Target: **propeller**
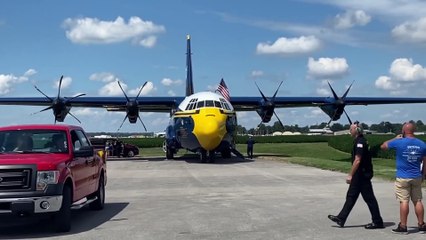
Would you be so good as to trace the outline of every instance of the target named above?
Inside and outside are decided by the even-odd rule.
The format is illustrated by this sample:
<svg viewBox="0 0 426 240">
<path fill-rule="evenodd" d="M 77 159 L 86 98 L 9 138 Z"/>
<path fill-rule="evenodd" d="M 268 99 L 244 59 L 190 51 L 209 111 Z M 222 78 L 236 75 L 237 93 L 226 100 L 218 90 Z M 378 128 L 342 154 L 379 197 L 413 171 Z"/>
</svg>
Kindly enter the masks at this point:
<svg viewBox="0 0 426 240">
<path fill-rule="evenodd" d="M 137 100 L 140 94 L 147 83 L 147 81 L 143 84 L 134 100 L 129 99 L 129 98 L 122 87 L 120 82 L 118 81 L 117 81 L 119 86 L 123 93 L 127 101 L 126 106 L 126 115 L 117 131 L 118 132 L 121 128 L 125 121 L 127 120 L 128 118 L 130 123 L 134 123 L 139 119 L 141 123 L 145 130 L 146 132 L 147 130 L 145 126 L 145 125 L 139 115 L 139 111 L 138 100 Z"/>
<path fill-rule="evenodd" d="M 38 87 L 34 85 L 35 89 L 47 98 L 51 103 L 51 105 L 37 112 L 31 114 L 31 115 L 46 111 L 47 110 L 52 109 L 55 118 L 55 122 L 53 123 L 59 122 L 63 122 L 67 114 L 69 114 L 81 124 L 81 121 L 70 112 L 71 106 L 71 101 L 77 98 L 85 95 L 84 93 L 76 95 L 76 96 L 69 98 L 63 98 L 60 96 L 62 81 L 64 76 L 62 75 L 59 81 L 58 92 L 58 94 L 56 98 L 52 98 L 48 96 L 38 88 Z"/>
<path fill-rule="evenodd" d="M 263 93 L 256 82 L 255 83 L 262 97 L 262 104 L 258 110 L 257 111 L 262 120 L 261 121 L 258 126 L 262 123 L 265 122 L 269 122 L 273 114 L 277 118 L 281 126 L 284 128 L 284 126 L 282 122 L 274 110 L 275 108 L 275 98 L 283 82 L 282 80 L 277 89 L 272 97 L 273 98 L 267 98 Z"/>
<path fill-rule="evenodd" d="M 349 123 L 352 124 L 352 122 L 349 116 L 345 110 L 346 103 L 345 101 L 346 97 L 354 82 L 353 81 L 345 92 L 342 97 L 338 97 L 338 96 L 334 90 L 329 82 L 327 82 L 332 92 L 334 99 L 335 100 L 333 104 L 334 106 L 334 111 L 333 115 L 330 116 L 330 119 L 328 123 L 327 124 L 328 127 L 331 122 L 331 121 L 339 119 L 341 114 L 343 113 L 345 114 L 347 118 Z"/>
</svg>

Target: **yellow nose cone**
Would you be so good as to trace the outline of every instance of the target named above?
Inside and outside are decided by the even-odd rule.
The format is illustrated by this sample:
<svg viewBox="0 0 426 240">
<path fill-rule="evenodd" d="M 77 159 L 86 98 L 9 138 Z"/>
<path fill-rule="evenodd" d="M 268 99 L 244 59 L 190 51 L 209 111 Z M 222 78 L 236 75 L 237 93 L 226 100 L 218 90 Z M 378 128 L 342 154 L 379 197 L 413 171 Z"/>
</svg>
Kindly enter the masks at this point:
<svg viewBox="0 0 426 240">
<path fill-rule="evenodd" d="M 208 151 L 213 150 L 218 147 L 226 133 L 226 116 L 222 113 L 216 108 L 205 108 L 200 110 L 200 113 L 193 116 L 195 125 L 193 133 L 197 138 L 202 148 Z"/>
</svg>

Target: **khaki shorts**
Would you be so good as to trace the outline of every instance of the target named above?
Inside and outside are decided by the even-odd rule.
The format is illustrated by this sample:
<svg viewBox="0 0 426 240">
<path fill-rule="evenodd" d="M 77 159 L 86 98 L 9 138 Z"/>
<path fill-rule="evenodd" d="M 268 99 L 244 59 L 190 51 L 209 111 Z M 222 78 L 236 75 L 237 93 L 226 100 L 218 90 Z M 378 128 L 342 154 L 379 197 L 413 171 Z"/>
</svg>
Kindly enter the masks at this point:
<svg viewBox="0 0 426 240">
<path fill-rule="evenodd" d="M 422 187 L 421 189 L 422 182 L 422 178 L 414 178 L 416 179 L 408 178 L 396 178 L 395 183 L 395 192 L 397 200 L 402 201 L 409 201 L 410 199 L 414 202 L 416 202 L 420 200 L 422 200 Z"/>
</svg>

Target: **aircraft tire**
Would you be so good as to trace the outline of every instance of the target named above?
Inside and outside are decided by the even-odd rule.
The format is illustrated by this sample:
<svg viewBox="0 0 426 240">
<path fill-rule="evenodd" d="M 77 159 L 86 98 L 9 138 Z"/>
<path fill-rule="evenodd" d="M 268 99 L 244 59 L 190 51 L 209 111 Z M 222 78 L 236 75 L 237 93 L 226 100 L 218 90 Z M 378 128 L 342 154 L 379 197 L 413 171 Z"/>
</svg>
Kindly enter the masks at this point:
<svg viewBox="0 0 426 240">
<path fill-rule="evenodd" d="M 225 150 L 221 151 L 221 154 L 222 158 L 231 158 L 231 151 L 227 149 L 228 150 Z"/>
<path fill-rule="evenodd" d="M 209 163 L 215 163 L 215 152 L 214 151 L 210 151 L 209 153 L 208 160 Z"/>
<path fill-rule="evenodd" d="M 166 158 L 169 159 L 173 159 L 174 157 L 174 156 L 173 152 L 170 148 L 166 147 Z"/>
</svg>

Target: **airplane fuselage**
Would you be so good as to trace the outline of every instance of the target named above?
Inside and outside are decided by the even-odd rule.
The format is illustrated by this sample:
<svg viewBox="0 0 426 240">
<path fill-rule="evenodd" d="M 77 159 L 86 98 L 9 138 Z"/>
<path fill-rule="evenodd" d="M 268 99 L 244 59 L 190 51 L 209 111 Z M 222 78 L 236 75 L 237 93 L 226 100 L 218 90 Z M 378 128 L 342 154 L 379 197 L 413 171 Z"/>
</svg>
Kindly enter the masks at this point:
<svg viewBox="0 0 426 240">
<path fill-rule="evenodd" d="M 237 122 L 235 113 L 230 102 L 225 99 L 220 95 L 210 92 L 200 92 L 186 97 L 177 110 L 172 116 L 168 127 L 166 131 L 166 138 L 169 145 L 175 145 L 170 147 L 184 148 L 193 152 L 198 152 L 202 154 L 214 154 L 214 152 L 220 152 L 226 155 L 233 144 Z"/>
</svg>

